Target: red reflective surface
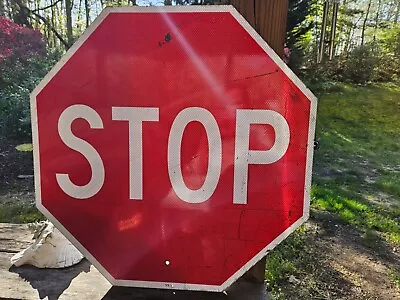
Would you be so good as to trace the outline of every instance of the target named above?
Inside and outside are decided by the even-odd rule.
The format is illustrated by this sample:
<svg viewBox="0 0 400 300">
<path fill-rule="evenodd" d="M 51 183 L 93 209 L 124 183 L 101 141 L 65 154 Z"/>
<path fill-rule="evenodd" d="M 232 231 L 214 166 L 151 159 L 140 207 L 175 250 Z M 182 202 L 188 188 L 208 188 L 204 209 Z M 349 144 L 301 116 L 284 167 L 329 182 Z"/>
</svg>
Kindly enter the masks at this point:
<svg viewBox="0 0 400 300">
<path fill-rule="evenodd" d="M 40 154 L 40 186 L 43 205 L 101 264 L 116 279 L 220 285 L 303 215 L 304 192 L 310 106 L 310 100 L 300 91 L 228 12 L 200 13 L 111 13 L 37 96 L 37 107 Z M 167 167 L 167 151 L 169 131 L 177 114 L 186 107 L 202 107 L 210 111 L 217 121 L 222 137 L 222 169 L 218 185 L 210 200 L 200 204 L 186 203 L 177 197 L 171 185 Z M 287 120 L 291 135 L 289 147 L 284 157 L 275 163 L 267 165 L 250 165 L 247 205 L 233 204 L 233 172 L 236 117 L 236 109 L 267 109 L 279 112 Z M 56 181 L 55 173 L 67 173 L 75 184 L 84 185 L 91 179 L 91 168 L 83 155 L 67 147 L 60 138 L 57 129 L 58 120 L 63 110 L 74 104 L 84 104 L 94 108 L 103 120 L 104 129 L 91 129 L 86 121 L 79 119 L 72 124 L 73 133 L 93 145 L 102 157 L 105 169 L 105 180 L 102 189 L 94 196 L 85 200 L 72 199 L 62 191 Z M 129 200 L 129 169 L 128 122 L 112 121 L 112 110 L 114 106 L 159 107 L 159 122 L 145 122 L 143 126 L 143 200 Z M 196 189 L 202 185 L 207 172 L 208 156 L 207 137 L 203 126 L 195 121 L 187 126 L 183 137 L 181 155 L 183 177 L 188 187 Z M 274 144 L 275 134 L 271 126 L 253 125 L 250 132 L 250 149 L 255 150 L 267 150 Z"/>
</svg>

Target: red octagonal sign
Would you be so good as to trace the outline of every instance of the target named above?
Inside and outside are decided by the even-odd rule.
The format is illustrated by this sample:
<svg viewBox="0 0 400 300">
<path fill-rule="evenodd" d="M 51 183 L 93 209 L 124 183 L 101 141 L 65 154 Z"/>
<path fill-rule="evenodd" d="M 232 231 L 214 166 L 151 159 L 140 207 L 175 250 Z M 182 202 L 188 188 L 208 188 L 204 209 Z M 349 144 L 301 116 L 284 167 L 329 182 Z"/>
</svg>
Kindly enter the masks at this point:
<svg viewBox="0 0 400 300">
<path fill-rule="evenodd" d="M 223 291 L 308 218 L 316 105 L 316 99 L 235 9 L 229 6 L 142 8 L 106 8 L 92 25 L 37 87 L 31 97 L 37 206 L 113 284 L 126 286 Z"/>
</svg>

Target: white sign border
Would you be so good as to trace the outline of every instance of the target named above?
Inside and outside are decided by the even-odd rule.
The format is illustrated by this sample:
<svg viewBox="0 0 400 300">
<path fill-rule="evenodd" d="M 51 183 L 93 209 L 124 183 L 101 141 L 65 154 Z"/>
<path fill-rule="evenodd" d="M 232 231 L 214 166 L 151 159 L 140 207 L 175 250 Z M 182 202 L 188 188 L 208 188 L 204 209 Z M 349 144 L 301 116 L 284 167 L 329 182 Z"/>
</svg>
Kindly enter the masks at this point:
<svg viewBox="0 0 400 300">
<path fill-rule="evenodd" d="M 243 17 L 233 6 L 223 6 L 212 5 L 208 6 L 160 6 L 142 7 L 138 6 L 126 7 L 106 7 L 89 27 L 45 77 L 33 91 L 30 97 L 34 164 L 36 203 L 37 207 L 84 255 L 107 279 L 111 284 L 119 286 L 153 288 L 184 290 L 195 290 L 202 291 L 221 292 L 225 290 L 259 261 L 271 250 L 286 238 L 309 218 L 310 196 L 313 155 L 314 140 L 317 108 L 317 99 L 313 94 L 290 69 Z M 67 62 L 108 15 L 112 13 L 167 13 L 169 12 L 179 13 L 198 12 L 229 12 L 238 22 L 281 69 L 308 98 L 311 104 L 310 111 L 308 143 L 306 167 L 306 176 L 304 194 L 304 201 L 303 216 L 293 224 L 254 257 L 238 270 L 227 280 L 221 286 L 213 285 L 191 284 L 168 282 L 158 282 L 142 281 L 120 280 L 115 279 L 80 243 L 41 203 L 40 176 L 40 164 L 38 134 L 38 124 L 36 106 L 36 97 L 40 92 Z"/>
</svg>

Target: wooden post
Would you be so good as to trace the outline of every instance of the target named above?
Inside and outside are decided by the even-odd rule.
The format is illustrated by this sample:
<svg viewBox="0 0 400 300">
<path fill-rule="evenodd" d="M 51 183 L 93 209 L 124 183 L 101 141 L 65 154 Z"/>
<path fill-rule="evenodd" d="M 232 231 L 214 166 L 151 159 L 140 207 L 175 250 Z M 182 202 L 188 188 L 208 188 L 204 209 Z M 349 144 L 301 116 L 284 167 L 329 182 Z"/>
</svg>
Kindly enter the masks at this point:
<svg viewBox="0 0 400 300">
<path fill-rule="evenodd" d="M 283 57 L 284 50 L 284 46 L 286 38 L 287 15 L 288 11 L 288 0 L 230 0 L 230 4 L 232 4 L 246 19 L 250 23 L 269 45 L 279 56 Z"/>
<path fill-rule="evenodd" d="M 256 30 L 276 53 L 283 58 L 286 33 L 288 9 L 288 0 L 230 0 L 230 4 L 234 6 Z M 262 283 L 264 282 L 266 258 L 261 260 L 242 277 L 247 281 Z"/>
<path fill-rule="evenodd" d="M 242 276 L 242 280 L 249 282 L 262 284 L 265 280 L 266 258 L 266 257 L 262 259 L 257 263 Z"/>
</svg>

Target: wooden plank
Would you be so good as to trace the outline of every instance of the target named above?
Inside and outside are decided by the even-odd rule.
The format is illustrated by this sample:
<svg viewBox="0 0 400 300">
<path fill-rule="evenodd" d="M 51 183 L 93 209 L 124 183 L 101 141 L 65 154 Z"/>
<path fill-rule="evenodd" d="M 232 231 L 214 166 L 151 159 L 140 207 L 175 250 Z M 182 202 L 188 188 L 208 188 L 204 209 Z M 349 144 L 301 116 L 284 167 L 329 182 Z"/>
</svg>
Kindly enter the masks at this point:
<svg viewBox="0 0 400 300">
<path fill-rule="evenodd" d="M 243 279 L 249 282 L 263 284 L 265 280 L 265 279 L 266 257 L 262 259 L 247 272 L 243 275 Z"/>
<path fill-rule="evenodd" d="M 0 223 L 0 252 L 16 253 L 24 249 L 30 245 L 32 241 L 32 237 L 33 235 L 29 230 L 27 225 Z"/>
<path fill-rule="evenodd" d="M 284 47 L 286 36 L 287 17 L 288 9 L 288 0 L 230 0 L 230 2 L 243 16 L 250 24 L 263 38 L 269 45 L 279 56 L 283 56 Z"/>
<path fill-rule="evenodd" d="M 256 26 L 256 21 L 254 11 L 255 13 L 255 1 L 251 0 L 230 0 L 230 4 L 232 4 L 242 15 L 249 23 L 250 25 L 258 31 L 258 29 Z"/>
</svg>

